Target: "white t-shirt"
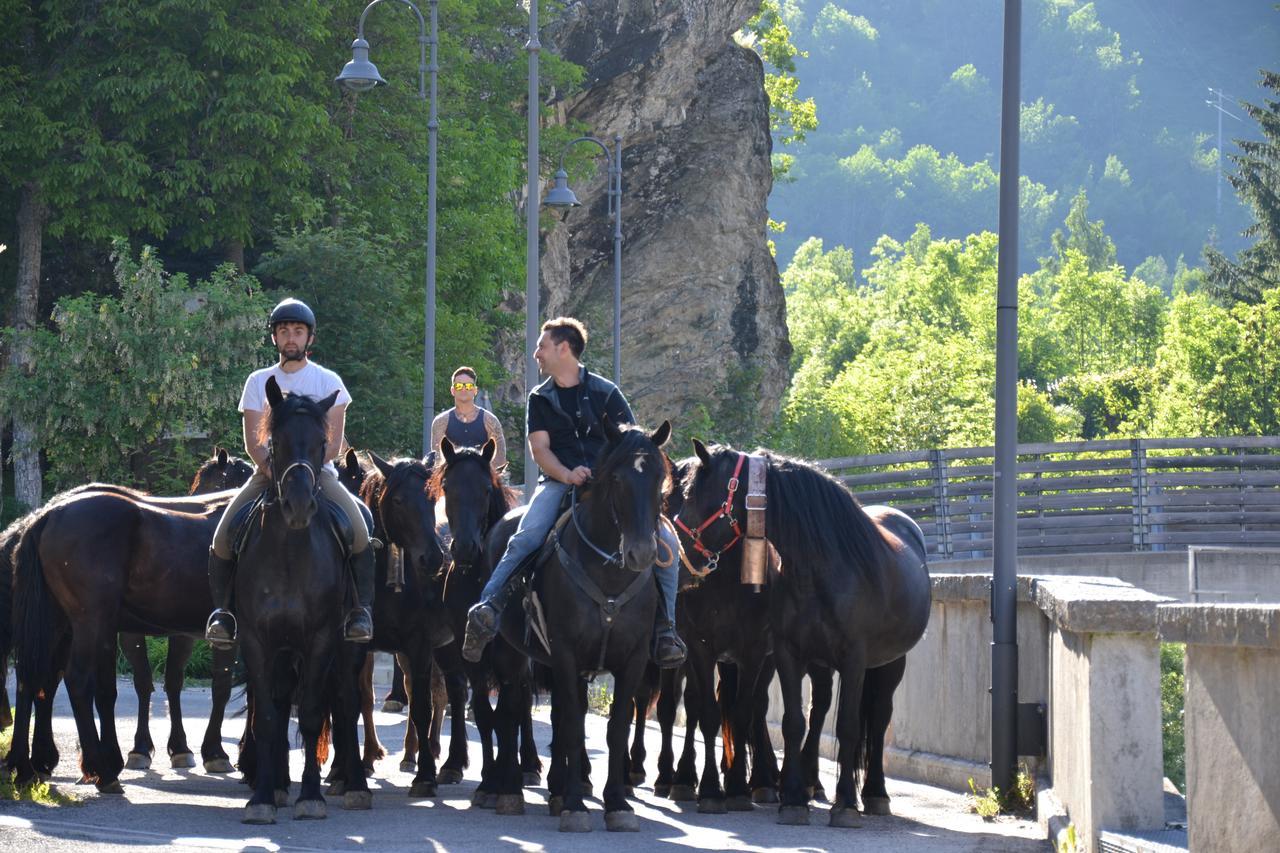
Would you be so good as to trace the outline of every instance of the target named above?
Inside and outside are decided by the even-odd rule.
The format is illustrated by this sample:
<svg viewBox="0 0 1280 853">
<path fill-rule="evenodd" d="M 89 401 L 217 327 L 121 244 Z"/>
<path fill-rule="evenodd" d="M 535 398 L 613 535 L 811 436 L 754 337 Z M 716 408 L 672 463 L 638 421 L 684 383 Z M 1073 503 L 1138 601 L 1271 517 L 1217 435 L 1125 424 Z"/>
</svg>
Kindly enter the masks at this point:
<svg viewBox="0 0 1280 853">
<path fill-rule="evenodd" d="M 285 372 L 278 363 L 270 367 L 255 371 L 249 375 L 239 402 L 239 411 L 266 411 L 269 407 L 265 390 L 268 377 L 274 376 L 282 392 L 289 394 L 300 394 L 319 401 L 336 390 L 338 394 L 334 405 L 349 404 L 352 399 L 338 374 L 309 360 L 303 369 L 291 373 Z"/>
</svg>

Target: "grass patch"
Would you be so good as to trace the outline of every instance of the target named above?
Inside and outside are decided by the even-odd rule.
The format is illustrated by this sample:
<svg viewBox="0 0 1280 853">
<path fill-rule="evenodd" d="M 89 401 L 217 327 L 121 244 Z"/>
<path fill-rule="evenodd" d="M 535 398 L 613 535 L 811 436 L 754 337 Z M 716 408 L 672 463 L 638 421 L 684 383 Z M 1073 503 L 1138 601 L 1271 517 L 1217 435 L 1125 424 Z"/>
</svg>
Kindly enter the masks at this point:
<svg viewBox="0 0 1280 853">
<path fill-rule="evenodd" d="M 1025 765 L 1020 765 L 1011 791 L 1002 793 L 998 788 L 978 788 L 971 777 L 968 780 L 970 791 L 970 810 L 986 820 L 990 821 L 1001 815 L 1028 816 L 1034 812 L 1035 796 L 1034 780 Z"/>
<path fill-rule="evenodd" d="M 197 640 L 184 672 L 184 679 L 212 679 L 212 651 L 205 640 Z M 168 639 L 163 637 L 146 637 L 148 663 L 155 679 L 162 679 L 165 673 L 168 650 Z M 116 670 L 118 675 L 133 675 L 133 670 L 122 651 L 118 649 L 117 654 Z"/>
<path fill-rule="evenodd" d="M 1184 791 L 1186 778 L 1184 714 L 1185 694 L 1185 645 L 1177 643 L 1161 643 L 1161 692 L 1163 767 L 1164 775 L 1176 785 L 1179 791 Z"/>
<path fill-rule="evenodd" d="M 15 784 L 12 772 L 7 770 L 0 771 L 0 802 L 29 802 L 51 806 L 78 805 L 82 803 L 82 799 L 61 792 L 47 782 L 38 781 L 28 785 L 19 786 Z M 0 757 L 7 757 L 12 746 L 13 727 L 0 733 Z"/>
<path fill-rule="evenodd" d="M 613 696 L 609 686 L 605 681 L 587 684 L 587 703 L 589 711 L 607 717 L 610 713 L 613 700 Z"/>
</svg>

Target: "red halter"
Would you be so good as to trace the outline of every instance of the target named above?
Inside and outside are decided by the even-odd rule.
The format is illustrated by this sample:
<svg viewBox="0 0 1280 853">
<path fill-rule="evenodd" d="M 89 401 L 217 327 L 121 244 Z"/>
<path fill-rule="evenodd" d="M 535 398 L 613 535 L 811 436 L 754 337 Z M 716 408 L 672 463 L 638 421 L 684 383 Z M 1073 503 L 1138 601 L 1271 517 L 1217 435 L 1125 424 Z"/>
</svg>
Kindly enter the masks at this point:
<svg viewBox="0 0 1280 853">
<path fill-rule="evenodd" d="M 735 494 L 739 486 L 739 476 L 747 456 L 740 453 L 732 476 L 728 482 L 726 499 L 714 514 L 709 517 L 695 529 L 691 529 L 677 516 L 674 523 L 691 538 L 695 550 L 706 559 L 706 568 L 699 574 L 704 575 L 717 568 L 719 557 L 743 537 L 743 531 L 733 512 L 733 503 Z M 712 552 L 700 541 L 703 532 L 722 517 L 727 519 L 735 535 L 718 551 Z"/>
</svg>

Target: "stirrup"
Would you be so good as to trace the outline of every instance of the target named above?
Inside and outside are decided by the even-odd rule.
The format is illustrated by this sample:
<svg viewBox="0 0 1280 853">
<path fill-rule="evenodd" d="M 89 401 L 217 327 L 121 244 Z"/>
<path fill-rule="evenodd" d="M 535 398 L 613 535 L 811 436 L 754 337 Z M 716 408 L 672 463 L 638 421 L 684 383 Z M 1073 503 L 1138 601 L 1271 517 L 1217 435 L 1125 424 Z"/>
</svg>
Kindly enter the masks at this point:
<svg viewBox="0 0 1280 853">
<path fill-rule="evenodd" d="M 206 623 L 205 640 L 214 648 L 220 650 L 229 650 L 233 648 L 238 634 L 237 624 L 234 614 L 230 611 L 223 608 L 216 608 L 210 615 Z M 230 625 L 224 624 L 229 621 Z"/>
</svg>

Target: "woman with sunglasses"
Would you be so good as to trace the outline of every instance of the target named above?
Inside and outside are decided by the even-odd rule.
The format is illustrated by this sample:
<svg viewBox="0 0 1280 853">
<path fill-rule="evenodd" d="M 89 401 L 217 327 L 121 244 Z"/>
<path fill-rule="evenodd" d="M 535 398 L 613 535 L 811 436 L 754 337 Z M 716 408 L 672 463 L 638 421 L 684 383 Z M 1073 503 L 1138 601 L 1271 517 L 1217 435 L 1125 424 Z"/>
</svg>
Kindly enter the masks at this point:
<svg viewBox="0 0 1280 853">
<path fill-rule="evenodd" d="M 456 406 L 435 417 L 432 424 L 431 437 L 431 449 L 438 449 L 442 438 L 448 437 L 455 447 L 482 447 L 487 440 L 492 438 L 498 446 L 491 465 L 496 469 L 506 463 L 506 447 L 504 434 L 498 418 L 491 412 L 475 404 L 478 388 L 475 371 L 472 367 L 462 366 L 455 370 L 452 377 L 451 391 Z"/>
</svg>

